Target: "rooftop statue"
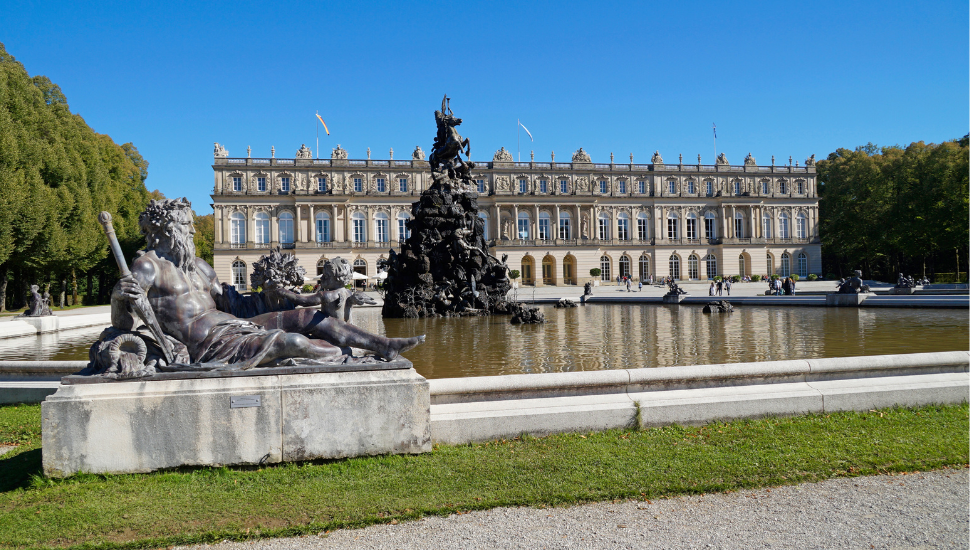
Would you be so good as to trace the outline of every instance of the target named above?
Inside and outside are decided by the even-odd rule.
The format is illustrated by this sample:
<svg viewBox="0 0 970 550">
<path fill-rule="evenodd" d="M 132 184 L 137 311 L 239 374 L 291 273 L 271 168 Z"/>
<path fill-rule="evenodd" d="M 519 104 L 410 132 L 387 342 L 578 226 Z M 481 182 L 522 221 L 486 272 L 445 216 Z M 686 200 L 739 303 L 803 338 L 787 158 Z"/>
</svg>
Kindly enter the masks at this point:
<svg viewBox="0 0 970 550">
<path fill-rule="evenodd" d="M 657 149 L 654 154 L 652 156 L 651 163 L 656 164 L 664 164 L 664 162 L 661 155 Z"/>
<path fill-rule="evenodd" d="M 184 199 L 153 200 L 139 218 L 139 225 L 148 242 L 146 248 L 133 262 L 129 271 L 120 252 L 108 213 L 102 213 L 102 220 L 123 276 L 110 296 L 112 325 L 91 348 L 92 363 L 84 373 L 114 378 L 129 378 L 153 375 L 156 371 L 245 370 L 302 360 L 314 363 L 348 361 L 350 346 L 371 351 L 388 361 L 425 340 L 423 336 L 411 338 L 387 338 L 371 334 L 342 320 L 312 309 L 286 309 L 278 296 L 269 300 L 266 306 L 278 309 L 243 319 L 219 307 L 228 305 L 223 296 L 224 289 L 210 265 L 196 256 L 192 237 L 195 232 L 190 203 Z M 295 305 L 320 304 L 321 297 L 302 297 L 295 292 L 275 289 Z M 145 327 L 137 327 L 139 319 Z"/>
<path fill-rule="evenodd" d="M 588 153 L 581 147 L 572 156 L 572 163 L 591 163 L 591 159 Z"/>
<path fill-rule="evenodd" d="M 221 145 L 216 141 L 214 144 L 214 154 L 213 152 L 215 158 L 223 158 L 228 157 L 228 152 L 226 148 Z"/>
<path fill-rule="evenodd" d="M 412 160 L 425 160 L 426 158 L 425 153 L 420 146 L 416 146 L 412 154 Z"/>
<path fill-rule="evenodd" d="M 724 153 L 720 153 L 717 157 L 716 160 L 716 164 L 719 165 L 729 165 L 729 162 Z"/>
<path fill-rule="evenodd" d="M 330 159 L 347 159 L 348 157 L 347 151 L 341 148 L 339 143 L 336 148 L 334 148 Z"/>
<path fill-rule="evenodd" d="M 513 162 L 514 159 L 510 152 L 506 150 L 503 145 L 493 156 L 493 162 Z"/>
<path fill-rule="evenodd" d="M 305 144 L 301 144 L 301 148 L 297 151 L 296 156 L 297 159 L 312 159 L 312 152 Z"/>
<path fill-rule="evenodd" d="M 815 154 L 812 154 L 810 157 L 805 160 L 804 165 L 807 166 L 815 166 L 816 164 Z"/>
<path fill-rule="evenodd" d="M 752 154 L 749 152 L 747 156 L 745 157 L 744 161 L 744 165 L 747 166 L 756 166 L 756 161 Z"/>
</svg>

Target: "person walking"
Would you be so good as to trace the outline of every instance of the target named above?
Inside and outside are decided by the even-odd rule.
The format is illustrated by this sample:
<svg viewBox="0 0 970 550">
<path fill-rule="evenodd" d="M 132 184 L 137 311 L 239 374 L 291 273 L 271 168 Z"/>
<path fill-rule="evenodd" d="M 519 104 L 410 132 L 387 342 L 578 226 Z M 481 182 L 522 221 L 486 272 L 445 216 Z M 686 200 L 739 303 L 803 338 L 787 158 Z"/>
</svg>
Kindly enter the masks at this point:
<svg viewBox="0 0 970 550">
<path fill-rule="evenodd" d="M 731 281 L 730 277 L 725 279 L 724 287 L 726 292 L 729 297 L 730 295 L 731 285 Z"/>
<path fill-rule="evenodd" d="M 717 294 L 718 296 L 722 296 L 723 286 L 723 279 L 718 279 L 720 280 L 717 280 L 716 288 Z"/>
<path fill-rule="evenodd" d="M 782 288 L 781 279 L 777 277 L 774 281 L 775 295 L 779 297 L 782 293 Z"/>
<path fill-rule="evenodd" d="M 715 282 L 712 280 L 710 284 L 709 291 L 709 296 L 712 296 L 712 298 L 715 294 Z"/>
<path fill-rule="evenodd" d="M 639 282 L 638 280 L 638 292 L 642 292 L 643 283 L 642 278 Z"/>
</svg>

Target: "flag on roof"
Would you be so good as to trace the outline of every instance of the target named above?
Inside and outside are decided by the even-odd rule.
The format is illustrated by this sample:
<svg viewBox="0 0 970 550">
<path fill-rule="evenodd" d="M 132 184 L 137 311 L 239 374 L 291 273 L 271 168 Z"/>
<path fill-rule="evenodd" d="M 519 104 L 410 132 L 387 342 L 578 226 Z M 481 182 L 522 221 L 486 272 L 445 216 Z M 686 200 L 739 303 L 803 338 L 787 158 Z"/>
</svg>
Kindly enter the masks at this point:
<svg viewBox="0 0 970 550">
<path fill-rule="evenodd" d="M 328 135 L 329 135 L 329 131 L 326 124 L 320 115 L 317 112 L 316 116 L 323 125 L 324 128 L 327 134 Z"/>
<path fill-rule="evenodd" d="M 519 121 L 517 121 L 520 126 L 524 129 L 529 136 L 531 141 L 535 142 L 534 141 L 533 137 L 530 131 Z"/>
</svg>

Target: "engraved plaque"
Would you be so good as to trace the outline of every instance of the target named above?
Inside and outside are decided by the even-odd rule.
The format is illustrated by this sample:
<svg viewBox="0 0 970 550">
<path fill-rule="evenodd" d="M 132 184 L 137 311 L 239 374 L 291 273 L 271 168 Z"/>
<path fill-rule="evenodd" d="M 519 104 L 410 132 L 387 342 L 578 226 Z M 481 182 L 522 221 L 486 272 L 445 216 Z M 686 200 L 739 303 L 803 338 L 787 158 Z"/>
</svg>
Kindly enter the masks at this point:
<svg viewBox="0 0 970 550">
<path fill-rule="evenodd" d="M 240 408 L 261 407 L 261 396 L 257 395 L 246 395 L 242 396 L 230 396 L 230 408 Z"/>
</svg>

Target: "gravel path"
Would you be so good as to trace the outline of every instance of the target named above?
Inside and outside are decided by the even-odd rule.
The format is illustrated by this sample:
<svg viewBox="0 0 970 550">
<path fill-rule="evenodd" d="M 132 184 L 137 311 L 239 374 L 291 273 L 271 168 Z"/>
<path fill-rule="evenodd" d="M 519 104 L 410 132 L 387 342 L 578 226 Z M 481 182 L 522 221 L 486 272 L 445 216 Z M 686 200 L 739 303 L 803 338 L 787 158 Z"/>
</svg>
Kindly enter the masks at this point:
<svg viewBox="0 0 970 550">
<path fill-rule="evenodd" d="M 873 548 L 896 549 L 935 548 L 967 549 L 970 545 L 970 493 L 968 469 L 841 479 L 801 485 L 674 498 L 649 502 L 628 501 L 599 503 L 562 508 L 501 508 L 356 530 L 335 531 L 326 535 L 191 547 L 224 550 L 261 549 L 302 549 L 551 548 L 590 549 L 613 548 L 825 548 Z"/>
</svg>

